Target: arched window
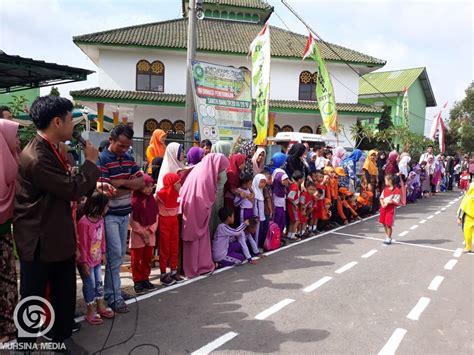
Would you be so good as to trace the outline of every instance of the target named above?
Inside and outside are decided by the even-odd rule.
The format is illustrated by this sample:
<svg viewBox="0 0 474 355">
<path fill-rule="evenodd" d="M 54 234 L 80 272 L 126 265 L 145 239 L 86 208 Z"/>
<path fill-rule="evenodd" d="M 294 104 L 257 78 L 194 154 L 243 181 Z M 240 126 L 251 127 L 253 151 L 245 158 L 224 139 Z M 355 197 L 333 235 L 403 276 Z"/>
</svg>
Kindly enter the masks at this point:
<svg viewBox="0 0 474 355">
<path fill-rule="evenodd" d="M 322 129 L 321 125 L 318 125 L 316 129 L 316 134 L 317 134 L 321 135 L 322 133 Z"/>
<path fill-rule="evenodd" d="M 236 14 L 234 12 L 230 12 L 229 15 L 229 19 L 234 20 L 236 19 Z"/>
<path fill-rule="evenodd" d="M 281 129 L 282 132 L 294 132 L 294 130 L 292 126 L 288 125 L 284 125 Z"/>
<path fill-rule="evenodd" d="M 164 64 L 160 61 L 155 61 L 151 63 L 146 60 L 140 60 L 136 66 L 136 91 L 147 91 L 164 92 L 164 77 L 165 69 Z"/>
<path fill-rule="evenodd" d="M 259 15 L 255 14 L 253 14 L 252 17 L 252 21 L 254 22 L 258 22 L 260 20 Z"/>
<path fill-rule="evenodd" d="M 275 124 L 274 127 L 274 135 L 275 137 L 277 133 L 281 132 L 281 129 L 279 125 Z"/>
<path fill-rule="evenodd" d="M 252 136 L 254 140 L 257 136 L 257 129 L 255 125 L 256 124 L 252 124 Z"/>
<path fill-rule="evenodd" d="M 169 132 L 167 131 L 173 130 L 173 124 L 170 120 L 166 119 L 164 119 L 160 121 L 158 125 L 158 128 L 163 130 L 165 132 Z"/>
<path fill-rule="evenodd" d="M 303 71 L 299 77 L 299 100 L 316 101 L 316 88 L 317 72 L 313 73 L 313 74 L 308 71 Z"/>
<path fill-rule="evenodd" d="M 237 13 L 236 18 L 237 20 L 242 21 L 244 18 L 244 14 L 242 13 Z"/>
<path fill-rule="evenodd" d="M 212 17 L 212 11 L 208 9 L 206 9 L 204 14 L 206 18 Z"/>
<path fill-rule="evenodd" d="M 216 18 L 220 18 L 220 12 L 218 10 L 214 10 L 213 13 L 213 17 Z"/>
<path fill-rule="evenodd" d="M 221 18 L 223 19 L 227 19 L 228 17 L 228 12 L 226 11 L 222 11 L 221 14 Z"/>
<path fill-rule="evenodd" d="M 144 137 L 151 137 L 152 134 L 154 130 L 158 128 L 158 123 L 155 119 L 151 118 L 149 119 L 147 119 L 144 123 L 143 131 L 144 133 Z"/>
<path fill-rule="evenodd" d="M 250 22 L 252 19 L 252 18 L 251 14 L 248 14 L 248 13 L 244 15 L 245 21 L 246 21 Z"/>
<path fill-rule="evenodd" d="M 313 129 L 309 126 L 304 126 L 300 128 L 300 132 L 303 133 L 309 134 L 313 134 Z"/>
</svg>

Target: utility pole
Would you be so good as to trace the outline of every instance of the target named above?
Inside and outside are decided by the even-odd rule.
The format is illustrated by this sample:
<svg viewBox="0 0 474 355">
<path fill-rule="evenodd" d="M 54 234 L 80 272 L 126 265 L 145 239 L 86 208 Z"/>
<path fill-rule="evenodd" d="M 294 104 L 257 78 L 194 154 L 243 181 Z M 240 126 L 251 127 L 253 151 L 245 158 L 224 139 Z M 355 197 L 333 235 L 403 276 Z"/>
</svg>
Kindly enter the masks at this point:
<svg viewBox="0 0 474 355">
<path fill-rule="evenodd" d="M 187 81 L 186 96 L 186 100 L 185 104 L 186 108 L 185 127 L 185 140 L 192 142 L 193 140 L 193 118 L 195 109 L 194 105 L 192 85 L 191 74 L 192 76 L 192 61 L 195 60 L 197 43 L 196 26 L 196 1 L 200 0 L 190 0 L 189 3 L 188 15 L 187 58 L 186 81 Z"/>
</svg>

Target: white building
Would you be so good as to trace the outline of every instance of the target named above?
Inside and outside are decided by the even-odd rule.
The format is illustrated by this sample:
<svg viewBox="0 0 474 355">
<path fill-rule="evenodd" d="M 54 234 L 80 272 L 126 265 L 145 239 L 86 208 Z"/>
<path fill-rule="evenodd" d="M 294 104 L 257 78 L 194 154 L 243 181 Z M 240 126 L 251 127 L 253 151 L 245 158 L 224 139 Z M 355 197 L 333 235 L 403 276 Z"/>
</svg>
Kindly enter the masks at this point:
<svg viewBox="0 0 474 355">
<path fill-rule="evenodd" d="M 183 18 L 116 29 L 74 37 L 74 41 L 97 66 L 99 75 L 99 87 L 71 92 L 71 96 L 78 102 L 96 111 L 98 104 L 104 104 L 105 114 L 111 117 L 115 114 L 132 124 L 137 137 L 149 137 L 155 128 L 184 132 L 186 76 L 187 12 L 188 0 L 183 0 Z M 310 58 L 302 62 L 302 55 L 308 36 L 270 26 L 272 60 L 271 65 L 271 83 L 270 104 L 271 118 L 274 122 L 274 131 L 297 131 L 320 134 L 322 122 L 315 98 L 315 80 L 316 64 Z M 274 10 L 266 2 L 259 0 L 204 0 L 205 19 L 197 22 L 198 41 L 197 46 L 197 60 L 237 67 L 252 67 L 247 55 L 249 46 Z M 320 51 L 332 76 L 338 112 L 338 120 L 344 126 L 346 135 L 339 135 L 340 143 L 351 148 L 350 128 L 359 118 L 380 117 L 380 110 L 358 103 L 359 77 L 383 66 L 385 61 L 336 45 L 331 45 L 336 54 L 324 44 L 319 44 Z M 357 72 L 352 71 L 344 62 L 349 62 Z"/>
</svg>

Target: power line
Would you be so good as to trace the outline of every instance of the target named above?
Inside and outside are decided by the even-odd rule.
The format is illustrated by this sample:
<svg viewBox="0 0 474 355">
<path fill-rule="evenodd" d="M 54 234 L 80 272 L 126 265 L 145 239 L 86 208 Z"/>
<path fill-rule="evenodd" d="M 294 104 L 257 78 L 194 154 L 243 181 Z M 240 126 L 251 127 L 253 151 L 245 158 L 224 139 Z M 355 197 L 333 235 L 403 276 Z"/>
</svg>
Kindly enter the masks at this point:
<svg viewBox="0 0 474 355">
<path fill-rule="evenodd" d="M 381 91 L 374 85 L 364 77 L 359 75 L 359 72 L 348 62 L 335 50 L 333 48 L 330 43 L 323 40 L 321 36 L 308 25 L 304 20 L 285 0 L 280 0 L 298 19 L 309 31 L 313 33 L 319 38 L 319 42 L 323 44 L 330 50 L 342 61 L 354 72 L 363 80 L 366 82 L 379 93 L 390 102 L 394 104 L 394 105 L 403 109 L 403 106 L 392 100 L 391 98 Z M 426 120 L 426 117 L 419 116 L 411 111 L 408 112 L 416 117 Z"/>
</svg>

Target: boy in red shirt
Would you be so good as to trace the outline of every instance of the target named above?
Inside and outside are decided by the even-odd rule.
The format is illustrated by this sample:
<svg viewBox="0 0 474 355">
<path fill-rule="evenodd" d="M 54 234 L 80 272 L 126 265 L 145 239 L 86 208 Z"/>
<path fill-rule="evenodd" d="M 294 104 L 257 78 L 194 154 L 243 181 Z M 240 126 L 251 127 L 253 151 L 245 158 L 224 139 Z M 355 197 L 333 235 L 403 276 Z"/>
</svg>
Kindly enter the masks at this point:
<svg viewBox="0 0 474 355">
<path fill-rule="evenodd" d="M 292 180 L 293 182 L 291 183 L 287 197 L 287 208 L 290 221 L 287 238 L 292 241 L 295 241 L 299 239 L 296 235 L 297 230 L 302 221 L 302 214 L 300 208 L 300 187 L 304 179 L 303 173 L 299 170 L 293 171 Z"/>
<path fill-rule="evenodd" d="M 400 205 L 401 194 L 400 189 L 394 186 L 394 180 L 393 175 L 389 174 L 385 176 L 385 187 L 380 197 L 380 204 L 381 204 L 379 221 L 384 227 L 386 235 L 386 239 L 384 241 L 384 245 L 390 245 L 392 241 L 392 227 L 394 223 L 395 211 L 396 206 Z"/>
</svg>

